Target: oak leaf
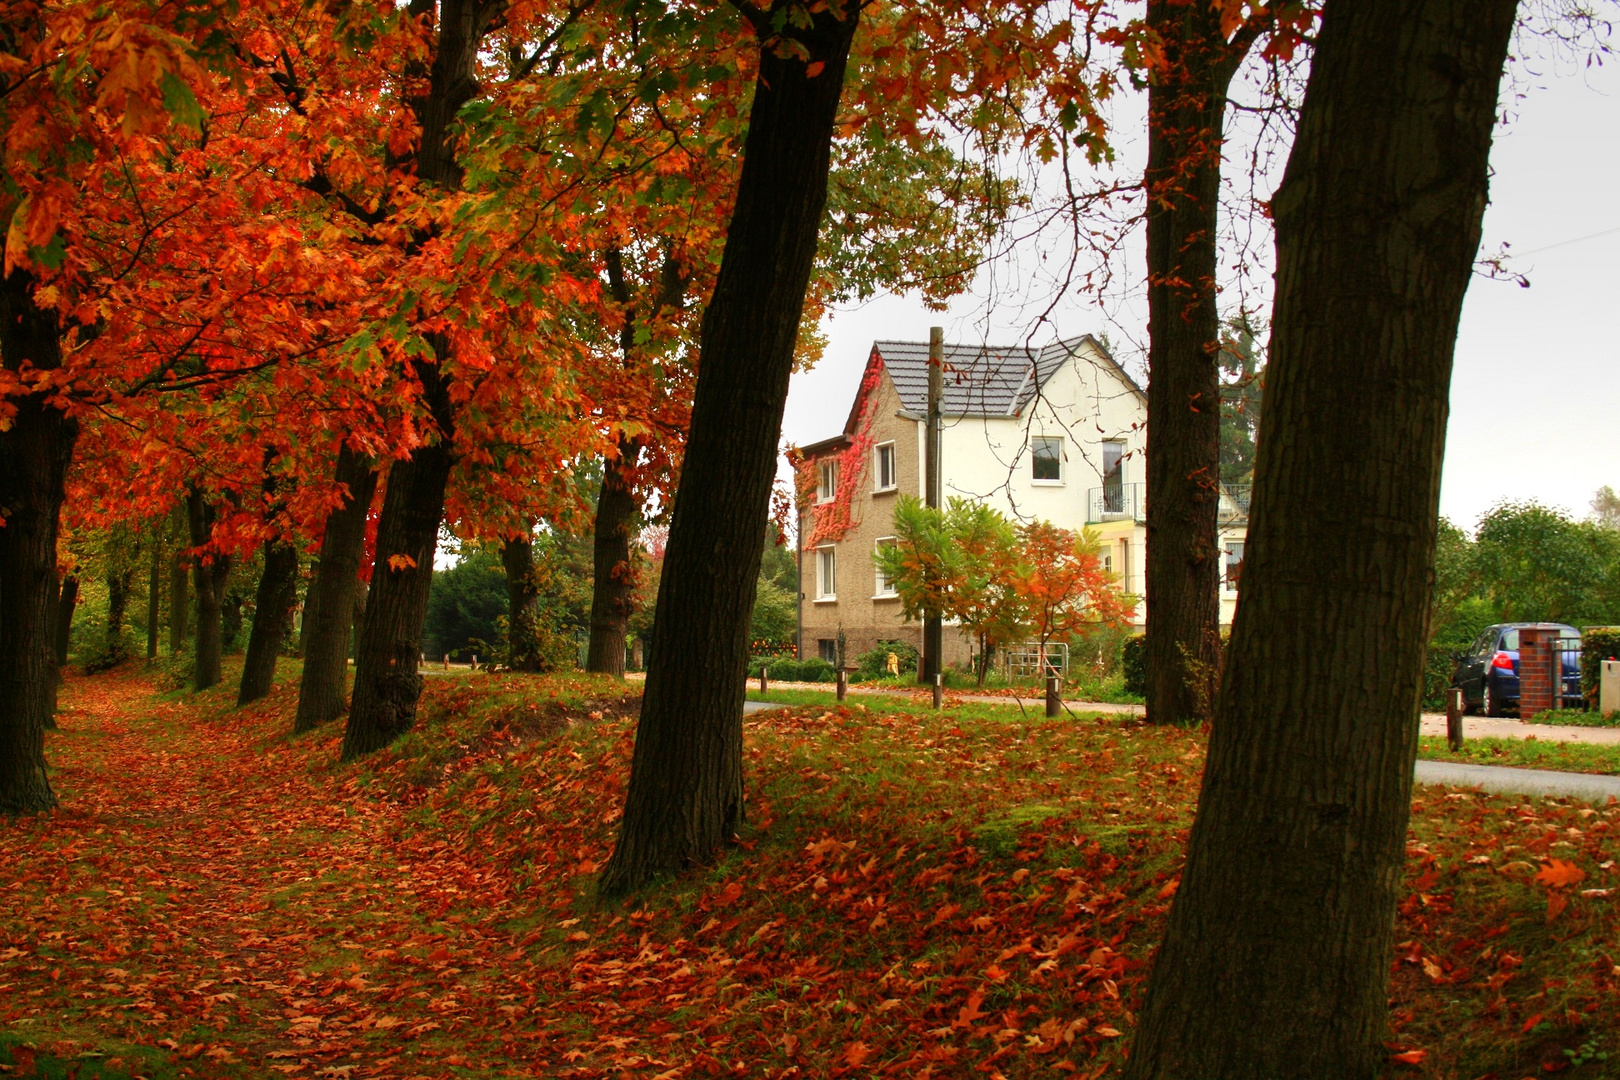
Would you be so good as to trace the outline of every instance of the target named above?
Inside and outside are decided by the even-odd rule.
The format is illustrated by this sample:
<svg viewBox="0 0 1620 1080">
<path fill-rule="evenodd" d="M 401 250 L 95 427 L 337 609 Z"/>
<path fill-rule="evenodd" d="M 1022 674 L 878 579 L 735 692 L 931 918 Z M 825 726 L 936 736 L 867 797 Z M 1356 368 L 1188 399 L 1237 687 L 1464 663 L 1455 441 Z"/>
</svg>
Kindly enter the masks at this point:
<svg viewBox="0 0 1620 1080">
<path fill-rule="evenodd" d="M 1552 859 L 1543 865 L 1542 869 L 1535 876 L 1536 881 L 1551 889 L 1573 886 L 1586 878 L 1585 871 L 1574 864 L 1564 860 Z"/>
</svg>

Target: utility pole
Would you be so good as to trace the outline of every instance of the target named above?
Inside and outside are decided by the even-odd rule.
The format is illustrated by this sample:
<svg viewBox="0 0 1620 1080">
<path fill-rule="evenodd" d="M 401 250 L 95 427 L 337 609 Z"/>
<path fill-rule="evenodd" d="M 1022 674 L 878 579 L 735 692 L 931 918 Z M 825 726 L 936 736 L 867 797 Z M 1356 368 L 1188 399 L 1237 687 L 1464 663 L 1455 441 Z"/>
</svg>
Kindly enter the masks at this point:
<svg viewBox="0 0 1620 1080">
<path fill-rule="evenodd" d="M 924 472 L 926 506 L 938 510 L 942 504 L 941 461 L 941 414 L 943 391 L 944 344 L 942 327 L 932 327 L 930 331 Z M 928 610 L 924 616 L 922 657 L 919 666 L 920 681 L 931 685 L 942 672 L 942 616 L 938 610 Z"/>
</svg>

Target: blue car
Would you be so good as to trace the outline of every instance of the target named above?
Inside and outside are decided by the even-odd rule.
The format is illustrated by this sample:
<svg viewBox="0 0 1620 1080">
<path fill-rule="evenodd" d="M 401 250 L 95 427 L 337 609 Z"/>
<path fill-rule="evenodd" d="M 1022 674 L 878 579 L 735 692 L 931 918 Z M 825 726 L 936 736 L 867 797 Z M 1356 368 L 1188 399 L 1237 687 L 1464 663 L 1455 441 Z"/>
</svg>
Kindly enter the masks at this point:
<svg viewBox="0 0 1620 1080">
<path fill-rule="evenodd" d="M 1560 624 L 1513 623 L 1488 626 L 1467 651 L 1456 655 L 1457 664 L 1451 685 L 1462 689 L 1466 711 L 1471 714 L 1481 712 L 1488 716 L 1501 716 L 1518 709 L 1520 695 L 1519 672 L 1519 632 L 1523 627 L 1556 625 L 1559 632 L 1558 649 L 1561 656 L 1562 705 L 1567 708 L 1581 708 L 1583 704 L 1580 682 L 1580 632 L 1574 628 Z"/>
</svg>

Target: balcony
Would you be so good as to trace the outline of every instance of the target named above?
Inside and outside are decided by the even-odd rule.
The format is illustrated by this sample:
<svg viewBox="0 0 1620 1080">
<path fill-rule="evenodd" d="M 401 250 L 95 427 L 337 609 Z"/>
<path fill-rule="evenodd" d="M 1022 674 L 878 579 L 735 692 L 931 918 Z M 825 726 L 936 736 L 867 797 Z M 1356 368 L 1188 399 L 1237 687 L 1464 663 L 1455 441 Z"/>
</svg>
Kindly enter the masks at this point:
<svg viewBox="0 0 1620 1080">
<path fill-rule="evenodd" d="M 1222 484 L 1220 491 L 1220 496 L 1217 513 L 1219 527 L 1242 527 L 1247 525 L 1252 491 L 1251 484 Z"/>
<path fill-rule="evenodd" d="M 1106 485 L 1088 490 L 1086 524 L 1129 520 L 1139 523 L 1145 521 L 1145 485 L 1139 483 Z"/>
</svg>

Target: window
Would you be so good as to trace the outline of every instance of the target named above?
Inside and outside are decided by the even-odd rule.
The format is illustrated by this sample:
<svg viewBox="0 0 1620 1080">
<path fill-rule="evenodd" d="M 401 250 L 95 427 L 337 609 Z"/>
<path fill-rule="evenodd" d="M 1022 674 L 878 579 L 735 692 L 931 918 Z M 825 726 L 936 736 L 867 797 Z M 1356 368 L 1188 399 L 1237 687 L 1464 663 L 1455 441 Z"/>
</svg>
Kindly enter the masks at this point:
<svg viewBox="0 0 1620 1080">
<path fill-rule="evenodd" d="M 1062 483 L 1063 438 L 1038 436 L 1031 439 L 1032 462 L 1032 479 L 1037 482 Z"/>
<path fill-rule="evenodd" d="M 874 559 L 875 577 L 875 597 L 892 597 L 897 595 L 894 579 L 886 573 L 880 560 Z M 896 544 L 896 537 L 883 537 L 876 541 L 877 554 L 881 555 L 885 549 L 893 549 Z"/>
<path fill-rule="evenodd" d="M 818 655 L 822 660 L 832 664 L 837 664 L 837 644 L 836 639 L 818 639 Z"/>
<path fill-rule="evenodd" d="M 874 492 L 894 491 L 897 486 L 897 478 L 895 452 L 895 444 L 891 442 L 877 445 L 874 451 Z"/>
<path fill-rule="evenodd" d="M 817 549 L 817 600 L 836 600 L 836 570 L 835 547 L 830 546 Z"/>
<path fill-rule="evenodd" d="M 836 493 L 838 474 L 838 466 L 835 460 L 820 462 L 818 474 L 817 503 L 827 503 L 834 500 Z"/>
<path fill-rule="evenodd" d="M 1225 563 L 1223 584 L 1226 591 L 1236 591 L 1240 580 L 1244 556 L 1244 541 L 1232 541 L 1225 544 Z"/>
<path fill-rule="evenodd" d="M 1102 445 L 1102 471 L 1103 509 L 1106 514 L 1123 514 L 1124 508 L 1123 460 L 1125 453 L 1125 444 L 1120 441 L 1104 441 Z"/>
</svg>

